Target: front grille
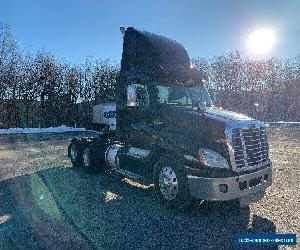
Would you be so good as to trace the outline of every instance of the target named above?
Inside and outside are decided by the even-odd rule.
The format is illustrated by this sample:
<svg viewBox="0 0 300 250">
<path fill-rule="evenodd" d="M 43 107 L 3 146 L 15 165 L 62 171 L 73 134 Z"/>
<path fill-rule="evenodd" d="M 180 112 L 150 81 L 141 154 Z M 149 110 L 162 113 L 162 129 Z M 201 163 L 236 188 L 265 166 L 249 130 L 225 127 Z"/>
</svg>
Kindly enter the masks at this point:
<svg viewBox="0 0 300 250">
<path fill-rule="evenodd" d="M 268 145 L 266 133 L 265 128 L 251 128 L 247 129 L 235 128 L 232 132 L 232 140 L 234 152 L 235 164 L 237 168 L 253 167 L 269 162 Z"/>
</svg>

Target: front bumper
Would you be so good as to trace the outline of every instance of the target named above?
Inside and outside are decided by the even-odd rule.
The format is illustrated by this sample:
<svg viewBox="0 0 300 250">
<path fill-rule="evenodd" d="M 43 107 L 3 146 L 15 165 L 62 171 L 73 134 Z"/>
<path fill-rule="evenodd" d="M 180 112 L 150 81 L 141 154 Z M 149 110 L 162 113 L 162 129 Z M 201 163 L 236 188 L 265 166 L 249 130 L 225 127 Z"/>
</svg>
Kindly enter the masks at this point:
<svg viewBox="0 0 300 250">
<path fill-rule="evenodd" d="M 193 198 L 214 201 L 222 201 L 235 199 L 252 196 L 255 194 L 264 192 L 264 190 L 272 184 L 272 167 L 270 167 L 263 169 L 253 173 L 241 175 L 240 176 L 225 178 L 209 178 L 194 176 L 188 176 L 188 181 L 189 185 L 190 193 Z M 261 198 L 264 196 L 257 196 Z"/>
</svg>

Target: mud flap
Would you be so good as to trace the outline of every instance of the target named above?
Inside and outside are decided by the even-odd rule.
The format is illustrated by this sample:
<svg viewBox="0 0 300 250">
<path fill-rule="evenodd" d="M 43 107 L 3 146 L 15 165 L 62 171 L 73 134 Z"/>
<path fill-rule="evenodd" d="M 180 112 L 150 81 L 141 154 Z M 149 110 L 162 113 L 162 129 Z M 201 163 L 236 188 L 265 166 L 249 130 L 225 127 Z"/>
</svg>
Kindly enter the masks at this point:
<svg viewBox="0 0 300 250">
<path fill-rule="evenodd" d="M 265 193 L 265 191 L 263 190 L 258 192 L 245 197 L 240 198 L 240 207 L 246 207 L 252 203 L 257 201 L 263 198 Z"/>
</svg>

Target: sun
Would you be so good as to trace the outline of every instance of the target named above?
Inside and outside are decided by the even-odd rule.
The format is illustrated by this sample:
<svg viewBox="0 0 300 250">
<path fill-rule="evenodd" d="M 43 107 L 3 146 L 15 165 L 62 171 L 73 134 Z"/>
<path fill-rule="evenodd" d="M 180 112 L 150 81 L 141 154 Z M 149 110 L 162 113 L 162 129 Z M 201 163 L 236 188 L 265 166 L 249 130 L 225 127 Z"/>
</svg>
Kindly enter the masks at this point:
<svg viewBox="0 0 300 250">
<path fill-rule="evenodd" d="M 262 28 L 254 31 L 249 35 L 247 42 L 247 46 L 250 52 L 254 54 L 265 54 L 269 52 L 273 47 L 276 41 L 276 38 L 275 33 L 272 29 L 266 28 Z"/>
</svg>

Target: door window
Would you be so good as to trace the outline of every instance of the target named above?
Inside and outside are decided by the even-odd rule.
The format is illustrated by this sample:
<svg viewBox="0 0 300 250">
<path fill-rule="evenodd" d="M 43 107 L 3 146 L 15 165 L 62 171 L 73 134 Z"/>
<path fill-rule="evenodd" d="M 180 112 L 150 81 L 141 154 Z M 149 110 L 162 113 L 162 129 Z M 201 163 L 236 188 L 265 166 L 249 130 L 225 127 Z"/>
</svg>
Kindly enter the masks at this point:
<svg viewBox="0 0 300 250">
<path fill-rule="evenodd" d="M 132 84 L 127 86 L 127 107 L 149 107 L 149 98 L 148 94 L 147 87 L 146 85 L 138 84 Z"/>
</svg>

